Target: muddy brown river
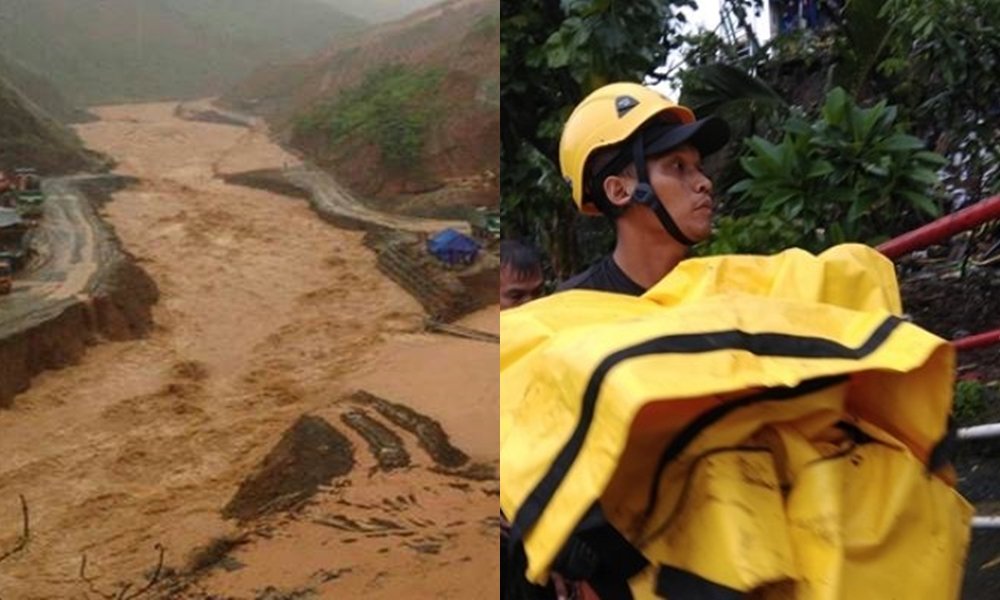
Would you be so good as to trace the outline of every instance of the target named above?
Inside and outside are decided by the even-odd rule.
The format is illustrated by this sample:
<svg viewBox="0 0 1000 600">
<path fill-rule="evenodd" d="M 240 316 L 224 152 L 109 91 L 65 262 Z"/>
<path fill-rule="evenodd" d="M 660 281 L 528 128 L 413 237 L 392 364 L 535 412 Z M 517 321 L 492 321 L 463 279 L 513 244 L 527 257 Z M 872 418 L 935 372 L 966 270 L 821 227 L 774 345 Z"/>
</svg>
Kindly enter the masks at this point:
<svg viewBox="0 0 1000 600">
<path fill-rule="evenodd" d="M 497 480 L 466 480 L 440 472 L 413 440 L 400 433 L 415 462 L 407 469 L 382 473 L 360 437 L 345 429 L 358 454 L 358 466 L 349 477 L 321 490 L 307 507 L 241 527 L 219 515 L 240 484 L 301 414 L 319 415 L 340 428 L 346 398 L 359 389 L 393 400 L 439 421 L 453 443 L 478 463 L 494 466 L 498 457 L 498 348 L 495 344 L 426 335 L 420 305 L 377 270 L 373 253 L 362 245 L 360 233 L 340 230 L 318 219 L 304 201 L 223 183 L 217 175 L 266 168 L 296 167 L 297 160 L 272 143 L 264 130 L 184 121 L 175 117 L 173 103 L 99 108 L 100 121 L 77 128 L 87 145 L 118 160 L 117 172 L 141 179 L 103 208 L 102 215 L 160 288 L 153 333 L 138 341 L 96 344 L 76 366 L 44 373 L 0 415 L 0 556 L 17 541 L 22 517 L 17 495 L 24 494 L 30 509 L 30 538 L 24 551 L 0 563 L 0 599 L 11 600 L 96 597 L 115 592 L 127 581 L 138 587 L 156 562 L 155 544 L 164 546 L 167 571 L 188 572 L 198 549 L 222 538 L 241 540 L 225 559 L 158 597 L 295 598 L 497 598 L 498 561 L 495 524 Z M 466 325 L 497 333 L 498 313 L 494 307 L 465 319 Z M 88 583 L 80 579 L 80 563 L 86 554 Z"/>
</svg>

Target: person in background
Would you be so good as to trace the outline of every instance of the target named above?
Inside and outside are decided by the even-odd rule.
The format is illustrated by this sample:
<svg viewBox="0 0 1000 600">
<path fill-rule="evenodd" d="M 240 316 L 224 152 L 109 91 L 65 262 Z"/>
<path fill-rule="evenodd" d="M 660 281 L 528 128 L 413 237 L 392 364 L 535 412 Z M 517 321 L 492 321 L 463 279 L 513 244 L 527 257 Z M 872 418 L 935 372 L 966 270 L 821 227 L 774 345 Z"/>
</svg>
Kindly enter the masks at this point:
<svg viewBox="0 0 1000 600">
<path fill-rule="evenodd" d="M 538 253 L 532 248 L 522 243 L 511 240 L 501 241 L 500 248 L 501 265 L 500 272 L 500 310 L 516 307 L 538 298 L 542 292 L 544 281 L 541 259 Z"/>
</svg>

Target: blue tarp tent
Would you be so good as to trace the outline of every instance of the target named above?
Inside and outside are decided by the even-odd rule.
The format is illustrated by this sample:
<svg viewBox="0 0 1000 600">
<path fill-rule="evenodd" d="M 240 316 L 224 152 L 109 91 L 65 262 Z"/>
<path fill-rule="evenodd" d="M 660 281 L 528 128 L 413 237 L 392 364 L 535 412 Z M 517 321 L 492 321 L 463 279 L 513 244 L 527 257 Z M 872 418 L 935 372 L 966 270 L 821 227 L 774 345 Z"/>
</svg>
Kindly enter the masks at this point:
<svg viewBox="0 0 1000 600">
<path fill-rule="evenodd" d="M 459 232 L 449 228 L 442 231 L 429 238 L 427 242 L 428 251 L 441 261 L 450 265 L 461 264 L 469 264 L 475 261 L 481 245 L 475 240 Z"/>
</svg>

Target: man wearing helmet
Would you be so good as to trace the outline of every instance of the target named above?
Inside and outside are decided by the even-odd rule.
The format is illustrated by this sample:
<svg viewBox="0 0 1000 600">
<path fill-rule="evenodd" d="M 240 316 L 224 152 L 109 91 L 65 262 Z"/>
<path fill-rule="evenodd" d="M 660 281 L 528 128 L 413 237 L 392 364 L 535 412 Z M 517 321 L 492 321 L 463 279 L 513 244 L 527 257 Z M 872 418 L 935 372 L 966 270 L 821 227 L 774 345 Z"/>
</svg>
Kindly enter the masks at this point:
<svg viewBox="0 0 1000 600">
<path fill-rule="evenodd" d="M 586 289 L 639 296 L 669 273 L 686 256 L 688 248 L 711 234 L 713 182 L 702 171 L 702 158 L 722 148 L 730 137 L 728 125 L 718 118 L 697 119 L 691 110 L 672 101 L 652 89 L 633 83 L 614 83 L 596 90 L 580 103 L 565 124 L 560 145 L 560 164 L 577 206 L 585 215 L 603 215 L 612 221 L 617 234 L 614 252 L 560 286 L 559 290 Z M 501 552 L 520 560 L 505 566 L 510 579 L 501 591 L 513 598 L 627 598 L 627 579 L 642 569 L 646 562 L 608 522 L 599 504 L 595 504 L 560 553 L 553 567 L 556 585 L 545 590 L 529 585 L 523 577 L 525 556 L 501 547 Z"/>
<path fill-rule="evenodd" d="M 689 247 L 709 237 L 711 230 L 713 184 L 702 170 L 702 158 L 722 148 L 729 139 L 729 125 L 715 117 L 697 120 L 692 111 L 651 89 L 635 83 L 614 83 L 594 91 L 577 106 L 565 125 L 560 146 L 561 171 L 572 189 L 573 199 L 583 214 L 602 214 L 613 222 L 617 234 L 614 252 L 560 286 L 560 290 L 585 289 L 640 295 L 665 276 L 684 258 Z"/>
</svg>

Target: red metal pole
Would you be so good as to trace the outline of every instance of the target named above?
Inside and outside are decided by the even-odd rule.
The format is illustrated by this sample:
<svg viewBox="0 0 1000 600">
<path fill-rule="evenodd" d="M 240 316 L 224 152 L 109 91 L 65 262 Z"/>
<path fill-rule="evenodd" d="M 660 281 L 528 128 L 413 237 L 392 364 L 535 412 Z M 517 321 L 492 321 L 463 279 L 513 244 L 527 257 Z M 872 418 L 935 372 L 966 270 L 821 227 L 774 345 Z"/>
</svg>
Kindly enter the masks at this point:
<svg viewBox="0 0 1000 600">
<path fill-rule="evenodd" d="M 981 348 L 991 346 L 1000 343 L 1000 329 L 966 337 L 953 341 L 955 348 L 960 351 Z"/>
<path fill-rule="evenodd" d="M 878 246 L 878 250 L 890 259 L 895 259 L 909 253 L 946 240 L 959 233 L 996 219 L 1000 219 L 1000 195 L 981 201 L 967 208 L 945 216 L 929 224 L 907 233 L 901 235 Z"/>
</svg>

